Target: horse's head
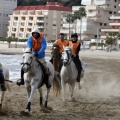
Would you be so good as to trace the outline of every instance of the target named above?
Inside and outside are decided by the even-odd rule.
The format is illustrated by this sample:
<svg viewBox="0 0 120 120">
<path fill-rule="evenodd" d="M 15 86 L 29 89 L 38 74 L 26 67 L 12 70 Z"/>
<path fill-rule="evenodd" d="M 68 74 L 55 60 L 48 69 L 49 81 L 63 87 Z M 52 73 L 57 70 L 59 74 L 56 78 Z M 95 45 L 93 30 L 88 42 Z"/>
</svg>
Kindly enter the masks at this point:
<svg viewBox="0 0 120 120">
<path fill-rule="evenodd" d="M 72 47 L 68 46 L 67 46 L 65 47 L 64 48 L 64 49 L 62 53 L 62 58 L 63 64 L 64 66 L 70 64 L 72 58 L 71 57 L 72 51 Z"/>
<path fill-rule="evenodd" d="M 52 57 L 54 58 L 58 58 L 56 59 L 60 58 L 59 47 L 58 45 L 54 44 L 52 48 Z"/>
<path fill-rule="evenodd" d="M 32 49 L 26 48 L 26 49 L 23 55 L 23 60 L 21 64 L 22 64 L 22 69 L 25 73 L 29 71 L 31 69 L 32 63 L 34 56 L 33 51 L 32 53 Z"/>
</svg>

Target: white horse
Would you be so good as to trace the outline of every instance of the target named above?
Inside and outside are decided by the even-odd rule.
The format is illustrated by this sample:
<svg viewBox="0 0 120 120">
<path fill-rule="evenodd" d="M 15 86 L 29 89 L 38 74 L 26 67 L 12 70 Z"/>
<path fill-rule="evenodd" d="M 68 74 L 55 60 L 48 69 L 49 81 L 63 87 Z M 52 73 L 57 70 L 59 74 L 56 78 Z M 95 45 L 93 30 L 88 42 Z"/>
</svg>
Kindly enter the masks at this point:
<svg viewBox="0 0 120 120">
<path fill-rule="evenodd" d="M 72 48 L 73 47 L 67 46 L 65 47 L 64 48 L 64 49 L 62 53 L 62 59 L 63 65 L 60 72 L 61 79 L 61 83 L 63 98 L 63 102 L 67 101 L 65 99 L 65 89 L 66 83 L 68 83 L 70 92 L 70 97 L 73 102 L 75 99 L 73 95 L 74 90 L 76 81 L 78 74 L 78 72 L 74 62 L 73 61 L 71 56 Z M 78 84 L 79 90 L 80 88 L 80 81 Z"/>
<path fill-rule="evenodd" d="M 43 106 L 43 98 L 42 87 L 44 82 L 43 79 L 43 71 L 40 64 L 38 62 L 36 58 L 31 50 L 32 49 L 26 49 L 26 50 L 23 55 L 23 59 L 22 68 L 24 72 L 25 88 L 26 86 L 28 97 L 28 101 L 27 106 L 25 112 L 26 113 L 30 113 L 31 105 L 32 99 L 33 101 L 33 96 L 37 88 L 40 94 L 40 106 L 43 108 L 48 108 L 48 104 L 47 106 L 49 94 L 50 90 L 51 89 L 46 87 L 47 89 L 46 95 L 45 98 L 45 102 Z M 57 75 L 55 74 L 54 73 L 54 69 L 53 65 L 49 62 L 47 62 L 47 63 L 49 70 L 49 81 L 51 84 L 52 85 L 53 83 L 53 92 L 57 95 L 59 92 L 60 94 L 61 86 L 59 79 L 57 79 Z"/>
<path fill-rule="evenodd" d="M 8 66 L 3 65 L 5 64 L 0 63 L 0 66 L 3 70 L 4 79 L 7 80 L 9 80 L 9 71 L 7 67 Z M 7 91 L 1 91 L 0 89 L 0 109 L 2 109 L 2 104 L 4 99 L 5 93 Z M 7 89 L 7 90 L 11 91 L 9 84 L 6 80 L 5 83 L 5 85 Z"/>
</svg>

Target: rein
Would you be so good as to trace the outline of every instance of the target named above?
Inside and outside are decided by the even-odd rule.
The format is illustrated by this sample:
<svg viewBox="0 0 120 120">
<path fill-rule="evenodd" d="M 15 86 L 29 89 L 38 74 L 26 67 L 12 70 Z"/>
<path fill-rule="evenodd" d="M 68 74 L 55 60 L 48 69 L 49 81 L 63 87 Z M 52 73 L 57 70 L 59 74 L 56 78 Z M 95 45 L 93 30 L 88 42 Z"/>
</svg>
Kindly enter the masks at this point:
<svg viewBox="0 0 120 120">
<path fill-rule="evenodd" d="M 25 63 L 21 63 L 22 66 L 23 64 L 22 68 L 22 70 L 25 65 L 29 66 L 30 70 L 31 68 L 31 66 L 33 59 L 31 56 L 31 62 L 30 63 L 26 62 Z M 27 53 L 32 54 L 32 52 L 24 52 Z"/>
</svg>

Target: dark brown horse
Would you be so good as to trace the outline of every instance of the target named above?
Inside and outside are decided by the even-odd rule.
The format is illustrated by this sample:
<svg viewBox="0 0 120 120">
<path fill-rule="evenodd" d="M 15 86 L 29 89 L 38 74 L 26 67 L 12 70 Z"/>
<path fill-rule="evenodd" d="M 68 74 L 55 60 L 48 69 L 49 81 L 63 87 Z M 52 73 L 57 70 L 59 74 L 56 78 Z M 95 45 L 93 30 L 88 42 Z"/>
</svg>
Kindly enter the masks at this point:
<svg viewBox="0 0 120 120">
<path fill-rule="evenodd" d="M 59 67 L 60 60 L 61 56 L 59 52 L 59 46 L 55 44 L 54 44 L 52 48 L 52 61 L 55 71 L 58 71 Z"/>
</svg>

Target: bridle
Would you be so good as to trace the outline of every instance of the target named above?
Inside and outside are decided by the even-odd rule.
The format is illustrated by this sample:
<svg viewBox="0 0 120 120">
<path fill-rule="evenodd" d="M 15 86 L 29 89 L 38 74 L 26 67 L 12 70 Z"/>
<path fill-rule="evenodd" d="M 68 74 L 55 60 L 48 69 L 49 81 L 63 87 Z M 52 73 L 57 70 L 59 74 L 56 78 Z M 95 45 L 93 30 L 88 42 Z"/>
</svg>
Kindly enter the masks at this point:
<svg viewBox="0 0 120 120">
<path fill-rule="evenodd" d="M 62 53 L 62 61 L 64 65 L 69 65 L 71 62 L 71 51 L 69 50 L 64 50 Z M 63 56 L 66 54 L 68 56 Z"/>
<path fill-rule="evenodd" d="M 23 56 L 23 62 L 21 63 L 22 67 L 21 69 L 25 69 L 24 68 L 26 65 L 28 69 L 29 68 L 28 70 L 27 68 L 27 71 L 31 69 L 32 65 L 33 57 L 30 57 L 30 62 L 24 62 L 24 55 Z M 32 52 L 25 52 L 24 54 L 28 53 L 28 54 L 32 54 Z"/>
</svg>

